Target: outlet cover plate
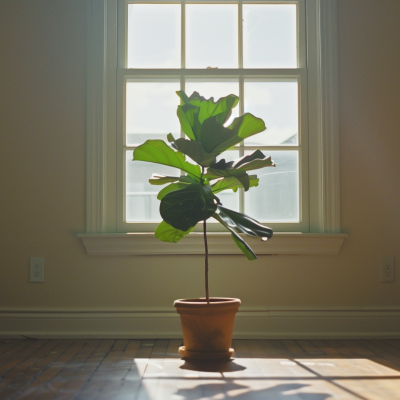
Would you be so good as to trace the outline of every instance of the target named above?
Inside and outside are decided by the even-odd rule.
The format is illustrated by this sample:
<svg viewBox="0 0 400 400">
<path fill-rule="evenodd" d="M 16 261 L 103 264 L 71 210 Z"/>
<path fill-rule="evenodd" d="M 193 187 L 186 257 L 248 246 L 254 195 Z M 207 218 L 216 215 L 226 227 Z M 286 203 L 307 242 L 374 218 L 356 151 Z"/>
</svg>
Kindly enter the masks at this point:
<svg viewBox="0 0 400 400">
<path fill-rule="evenodd" d="M 37 283 L 44 282 L 44 258 L 36 257 L 31 257 L 30 260 L 30 282 Z"/>
<path fill-rule="evenodd" d="M 395 261 L 394 257 L 382 257 L 381 260 L 381 282 L 395 282 Z"/>
</svg>

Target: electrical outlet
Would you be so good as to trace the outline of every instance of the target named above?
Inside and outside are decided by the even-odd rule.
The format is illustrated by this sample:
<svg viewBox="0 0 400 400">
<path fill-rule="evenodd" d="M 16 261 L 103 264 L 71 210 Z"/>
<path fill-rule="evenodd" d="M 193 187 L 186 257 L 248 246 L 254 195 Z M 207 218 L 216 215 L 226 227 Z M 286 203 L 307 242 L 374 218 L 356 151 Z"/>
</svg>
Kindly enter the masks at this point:
<svg viewBox="0 0 400 400">
<path fill-rule="evenodd" d="M 381 282 L 394 282 L 395 280 L 395 261 L 394 257 L 382 257 L 381 260 Z"/>
<path fill-rule="evenodd" d="M 44 258 L 35 257 L 31 257 L 30 260 L 30 282 L 36 282 L 34 283 L 40 282 L 44 282 Z"/>
</svg>

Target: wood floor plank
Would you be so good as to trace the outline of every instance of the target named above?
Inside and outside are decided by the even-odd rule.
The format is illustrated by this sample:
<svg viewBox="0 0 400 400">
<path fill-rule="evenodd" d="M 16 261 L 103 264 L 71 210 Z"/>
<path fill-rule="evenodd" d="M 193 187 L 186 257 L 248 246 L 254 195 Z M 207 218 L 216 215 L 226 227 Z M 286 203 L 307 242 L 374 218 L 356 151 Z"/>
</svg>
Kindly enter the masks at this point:
<svg viewBox="0 0 400 400">
<path fill-rule="evenodd" d="M 318 348 L 326 354 L 326 356 L 331 358 L 336 357 L 339 355 L 338 351 L 332 346 L 327 343 L 326 341 L 322 340 L 310 340 L 310 341 L 314 346 Z"/>
<path fill-rule="evenodd" d="M 96 341 L 85 340 L 79 343 L 78 347 L 72 356 L 66 361 L 62 367 L 42 389 L 35 397 L 41 400 L 50 400 L 52 399 L 62 397 L 62 390 L 74 377 L 76 372 L 81 369 L 84 362 L 93 351 L 96 345 Z"/>
<path fill-rule="evenodd" d="M 105 352 L 106 352 L 110 349 L 111 343 L 98 340 L 91 340 L 84 345 L 67 364 L 65 368 L 57 374 L 51 382 L 51 387 L 56 391 L 51 399 L 64 400 L 70 399 L 72 394 L 78 393 L 84 385 L 92 372 L 99 364 Z"/>
<path fill-rule="evenodd" d="M 25 360 L 35 352 L 41 347 L 45 345 L 49 341 L 47 340 L 40 341 L 32 339 L 34 340 L 29 340 L 29 344 L 18 351 L 17 348 L 20 346 L 16 345 L 8 355 L 4 357 L 5 361 L 1 360 L 0 361 L 2 364 L 0 366 L 0 377 L 4 376 L 7 373 Z"/>
<path fill-rule="evenodd" d="M 339 340 L 325 340 L 325 343 L 329 346 L 336 350 L 338 356 L 343 357 L 351 357 L 355 355 L 351 349 L 350 348 L 346 348 Z"/>
<path fill-rule="evenodd" d="M 377 354 L 364 346 L 363 345 L 361 341 L 355 340 L 341 340 L 340 342 L 343 346 L 344 347 L 350 350 L 354 356 L 367 357 L 373 357 Z"/>
<path fill-rule="evenodd" d="M 286 348 L 287 348 L 291 355 L 291 358 L 305 358 L 309 357 L 308 353 L 294 340 L 284 339 L 286 340 L 281 340 L 281 341 Z"/>
<path fill-rule="evenodd" d="M 97 394 L 92 398 L 97 399 L 110 399 L 115 398 L 115 392 L 121 385 L 123 380 L 129 369 L 129 367 L 123 364 L 119 364 L 119 360 L 120 360 L 124 352 L 122 351 L 111 351 L 108 356 L 101 365 L 93 376 L 92 380 L 96 379 L 101 383 L 98 387 Z"/>
<path fill-rule="evenodd" d="M 380 362 L 385 365 L 391 368 L 399 370 L 400 368 L 400 359 L 377 344 L 372 342 L 371 340 L 358 340 L 362 345 L 372 351 L 376 355 L 372 358 L 377 361 L 375 362 Z"/>
<path fill-rule="evenodd" d="M 117 340 L 116 340 L 111 350 L 112 351 L 124 351 L 126 348 L 129 342 L 129 340 L 127 339 L 122 339 L 124 340 L 119 339 Z"/>
<path fill-rule="evenodd" d="M 327 355 L 324 351 L 314 345 L 311 341 L 307 340 L 296 340 L 295 342 L 311 357 L 326 357 Z"/>
<path fill-rule="evenodd" d="M 102 340 L 93 350 L 93 345 L 86 352 L 77 353 L 77 358 L 80 359 L 86 358 L 79 367 L 80 371 L 72 370 L 73 371 L 64 370 L 60 372 L 59 376 L 52 380 L 52 386 L 54 386 L 56 382 L 60 382 L 58 389 L 57 399 L 70 399 L 72 393 L 77 393 L 77 398 L 89 398 L 97 394 L 103 383 L 96 374 L 102 366 L 107 366 L 107 362 L 113 360 L 113 355 L 111 354 L 111 350 L 116 340 Z M 69 363 L 73 365 L 76 360 L 73 358 Z M 71 379 L 67 381 L 65 385 L 63 385 L 67 376 Z"/>
<path fill-rule="evenodd" d="M 50 340 L 42 346 L 38 347 L 35 351 L 19 364 L 17 366 L 3 374 L 3 378 L 6 378 L 7 380 L 14 379 L 21 374 L 44 358 L 50 351 L 54 349 L 57 345 L 61 343 L 61 340 Z"/>
<path fill-rule="evenodd" d="M 400 349 L 399 349 L 391 344 L 383 340 L 370 340 L 370 342 L 381 348 L 385 350 L 394 356 L 399 357 L 400 357 Z"/>
<path fill-rule="evenodd" d="M 24 339 L 24 340 L 20 342 L 16 345 L 7 349 L 4 353 L 0 355 L 0 365 L 3 365 L 8 361 L 13 358 L 17 357 L 21 357 L 21 354 L 27 347 L 32 345 L 35 341 L 36 340 L 30 339 Z M 0 376 L 2 376 L 2 374 L 6 372 L 6 370 L 2 371 L 4 372 L 0 372 Z"/>
<path fill-rule="evenodd" d="M 18 400 L 23 399 L 27 399 L 31 400 L 36 399 L 42 399 L 42 395 L 50 391 L 52 393 L 55 391 L 51 391 L 51 382 L 54 377 L 63 369 L 74 356 L 84 345 L 88 341 L 82 340 L 72 340 L 66 342 L 71 344 L 59 355 L 59 357 L 53 360 L 36 380 L 36 385 L 32 385 L 26 389 L 18 396 Z"/>
<path fill-rule="evenodd" d="M 24 340 L 27 340 L 25 339 L 13 339 L 9 340 L 2 340 L 0 343 L 0 355 L 8 351 L 12 348 L 20 343 Z"/>
<path fill-rule="evenodd" d="M 400 340 L 396 339 L 391 339 L 387 340 L 383 340 L 387 343 L 388 343 L 397 348 L 400 349 Z"/>
<path fill-rule="evenodd" d="M 113 394 L 112 399 L 123 400 L 129 400 L 136 399 L 136 396 L 142 384 L 142 379 L 146 369 L 149 358 L 144 358 L 143 355 L 145 355 L 143 348 L 141 346 L 143 341 L 131 341 L 128 346 L 131 350 L 131 354 L 124 354 L 121 358 L 127 360 L 135 351 L 135 357 L 130 364 L 127 372 L 122 381 L 122 386 L 112 388 L 113 390 Z M 151 353 L 151 347 L 149 350 L 147 347 L 148 357 Z"/>
<path fill-rule="evenodd" d="M 261 339 L 263 340 L 259 340 L 259 345 L 263 348 L 267 355 L 267 357 L 274 358 L 291 358 L 292 354 L 280 340 Z"/>
<path fill-rule="evenodd" d="M 248 341 L 248 347 L 252 357 L 255 358 L 266 358 L 267 356 L 267 354 L 263 347 L 260 344 L 258 340 L 255 340 L 253 339 Z"/>
<path fill-rule="evenodd" d="M 172 339 L 174 340 L 169 340 L 169 345 L 168 345 L 165 357 L 168 358 L 180 358 L 179 349 L 179 347 L 183 345 L 183 341 L 180 339 Z"/>
<path fill-rule="evenodd" d="M 140 341 L 129 341 L 126 347 L 121 355 L 114 365 L 114 372 L 106 377 L 106 382 L 99 391 L 98 397 L 95 399 L 100 400 L 118 399 L 123 393 L 123 386 L 129 372 L 135 363 L 134 359 L 140 347 Z M 131 392 L 127 394 L 133 394 Z"/>
<path fill-rule="evenodd" d="M 45 364 L 49 361 L 48 357 L 52 350 L 60 344 L 61 340 L 50 340 L 42 346 L 37 349 L 34 353 L 19 364 L 14 368 L 10 370 L 5 374 L 3 376 L 3 382 L 0 382 L 0 398 L 9 398 L 15 391 L 15 389 L 22 390 L 30 381 L 35 374 L 40 370 L 41 366 L 40 362 L 46 359 Z"/>
<path fill-rule="evenodd" d="M 76 348 L 76 340 L 64 340 L 48 355 L 48 363 L 46 359 L 40 365 L 40 369 L 33 377 L 30 383 L 20 391 L 17 398 L 20 400 L 32 400 L 36 395 L 52 378 L 64 365 L 68 359 L 68 355 L 71 353 L 71 349 Z"/>
<path fill-rule="evenodd" d="M 236 357 L 234 358 L 252 358 L 252 355 L 248 345 L 248 341 L 241 339 L 235 339 L 234 341 L 233 339 L 233 344 L 235 352 L 234 356 Z"/>
<path fill-rule="evenodd" d="M 162 340 L 158 339 L 160 340 L 156 340 L 150 358 L 164 358 L 167 351 L 169 342 L 168 340 Z"/>
<path fill-rule="evenodd" d="M 34 396 L 32 395 L 39 386 L 40 388 L 40 383 L 43 378 L 46 374 L 46 371 L 52 363 L 60 357 L 71 345 L 73 341 L 67 340 L 61 340 L 43 359 L 32 365 L 26 370 L 24 374 L 26 382 L 21 382 L 14 395 L 14 396 L 19 395 L 19 398 L 24 398 L 24 393 L 26 394 L 31 398 Z M 29 393 L 25 393 L 26 391 Z"/>
<path fill-rule="evenodd" d="M 155 340 L 142 340 L 141 343 L 140 347 L 138 351 L 137 358 L 146 358 L 144 359 L 150 358 L 151 354 L 152 351 L 155 344 Z"/>
</svg>

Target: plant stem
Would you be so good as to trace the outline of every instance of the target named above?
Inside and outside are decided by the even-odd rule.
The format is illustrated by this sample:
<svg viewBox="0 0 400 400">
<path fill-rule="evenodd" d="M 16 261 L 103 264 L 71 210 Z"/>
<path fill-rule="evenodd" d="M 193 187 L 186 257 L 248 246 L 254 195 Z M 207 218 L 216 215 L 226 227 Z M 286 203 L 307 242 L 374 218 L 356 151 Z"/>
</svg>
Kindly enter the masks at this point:
<svg viewBox="0 0 400 400">
<path fill-rule="evenodd" d="M 203 229 L 205 248 L 205 284 L 206 296 L 207 304 L 209 304 L 210 303 L 209 298 L 208 276 L 208 248 L 206 230 L 206 220 L 204 220 L 203 223 Z"/>
<path fill-rule="evenodd" d="M 205 247 L 205 284 L 206 298 L 207 304 L 210 304 L 209 299 L 208 275 L 208 246 L 207 242 L 206 225 L 206 220 L 204 220 L 203 223 L 203 232 Z M 204 166 L 202 166 L 201 177 L 200 176 L 201 182 L 201 184 L 204 185 L 204 182 L 202 178 L 205 170 Z"/>
</svg>

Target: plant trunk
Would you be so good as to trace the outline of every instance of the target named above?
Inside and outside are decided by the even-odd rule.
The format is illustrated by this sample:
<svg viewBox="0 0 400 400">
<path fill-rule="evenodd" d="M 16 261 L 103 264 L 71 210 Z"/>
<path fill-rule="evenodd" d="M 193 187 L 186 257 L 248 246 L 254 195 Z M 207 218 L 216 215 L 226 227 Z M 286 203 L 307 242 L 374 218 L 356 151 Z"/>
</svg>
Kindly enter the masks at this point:
<svg viewBox="0 0 400 400">
<path fill-rule="evenodd" d="M 208 276 L 208 246 L 207 242 L 206 225 L 206 220 L 204 220 L 203 223 L 203 231 L 205 247 L 205 281 L 206 299 L 208 305 L 209 303 L 209 295 Z"/>
</svg>

